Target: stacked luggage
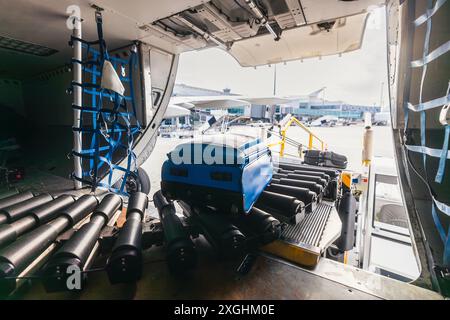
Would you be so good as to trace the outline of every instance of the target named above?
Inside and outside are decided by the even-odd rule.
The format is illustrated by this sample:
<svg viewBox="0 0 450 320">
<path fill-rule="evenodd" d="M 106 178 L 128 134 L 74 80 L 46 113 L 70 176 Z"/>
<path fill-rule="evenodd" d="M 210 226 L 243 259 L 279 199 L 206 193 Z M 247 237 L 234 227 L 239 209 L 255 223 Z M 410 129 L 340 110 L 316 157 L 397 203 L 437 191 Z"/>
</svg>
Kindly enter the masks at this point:
<svg viewBox="0 0 450 320">
<path fill-rule="evenodd" d="M 317 166 L 332 167 L 342 169 L 346 169 L 348 162 L 347 157 L 330 151 L 307 150 L 304 155 L 304 159 L 305 164 Z"/>
</svg>

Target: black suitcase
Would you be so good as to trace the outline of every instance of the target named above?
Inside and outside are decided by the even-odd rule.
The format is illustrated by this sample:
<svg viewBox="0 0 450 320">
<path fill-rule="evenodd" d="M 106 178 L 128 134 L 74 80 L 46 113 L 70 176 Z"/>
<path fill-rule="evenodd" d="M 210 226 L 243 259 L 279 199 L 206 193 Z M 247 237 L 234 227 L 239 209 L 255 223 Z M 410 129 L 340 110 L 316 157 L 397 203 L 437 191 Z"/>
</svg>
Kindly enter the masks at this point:
<svg viewBox="0 0 450 320">
<path fill-rule="evenodd" d="M 346 169 L 348 162 L 347 157 L 330 151 L 307 150 L 304 156 L 304 163 L 306 164 L 320 166 L 329 167 L 333 167 L 341 169 Z"/>
</svg>

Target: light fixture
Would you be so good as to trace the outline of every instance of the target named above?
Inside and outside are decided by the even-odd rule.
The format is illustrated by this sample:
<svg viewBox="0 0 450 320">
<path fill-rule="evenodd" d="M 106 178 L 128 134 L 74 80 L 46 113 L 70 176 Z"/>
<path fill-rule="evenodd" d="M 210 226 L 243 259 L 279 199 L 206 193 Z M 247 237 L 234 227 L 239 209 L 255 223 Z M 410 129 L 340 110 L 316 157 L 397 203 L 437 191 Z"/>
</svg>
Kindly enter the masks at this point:
<svg viewBox="0 0 450 320">
<path fill-rule="evenodd" d="M 59 51 L 43 46 L 32 43 L 19 40 L 3 36 L 0 36 L 0 48 L 11 50 L 23 53 L 35 55 L 40 56 L 49 56 Z"/>
</svg>

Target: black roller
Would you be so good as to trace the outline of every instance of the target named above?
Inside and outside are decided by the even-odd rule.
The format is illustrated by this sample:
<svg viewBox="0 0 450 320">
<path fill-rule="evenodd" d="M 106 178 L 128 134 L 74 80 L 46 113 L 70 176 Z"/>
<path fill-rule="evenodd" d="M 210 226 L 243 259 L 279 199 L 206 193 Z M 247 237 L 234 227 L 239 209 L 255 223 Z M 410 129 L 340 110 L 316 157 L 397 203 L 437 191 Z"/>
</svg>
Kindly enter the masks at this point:
<svg viewBox="0 0 450 320">
<path fill-rule="evenodd" d="M 246 250 L 246 238 L 238 228 L 230 220 L 230 216 L 227 214 L 223 214 L 213 210 L 205 208 L 201 208 L 195 216 L 196 220 L 200 224 L 206 238 L 210 244 L 217 249 L 221 256 L 228 257 L 236 257 L 241 255 Z"/>
<path fill-rule="evenodd" d="M 313 192 L 308 189 L 294 186 L 276 184 L 272 184 L 265 190 L 278 193 L 294 197 L 301 201 L 305 204 L 305 209 L 306 213 L 310 213 L 314 210 L 316 206 L 317 194 Z"/>
<path fill-rule="evenodd" d="M 67 219 L 60 217 L 34 230 L 22 237 L 18 240 L 0 251 L 0 294 L 7 294 L 15 289 L 16 281 L 10 278 L 17 276 L 35 259 L 50 246 L 51 243 L 56 240 L 58 234 L 69 226 L 69 222 Z"/>
<path fill-rule="evenodd" d="M 0 210 L 0 215 L 6 216 L 7 220 L 2 219 L 4 224 L 6 222 L 10 223 L 19 219 L 27 215 L 27 212 L 35 208 L 40 206 L 53 200 L 53 198 L 49 193 L 44 193 L 37 196 L 18 203 L 12 205 L 4 208 Z"/>
<path fill-rule="evenodd" d="M 28 230 L 32 228 L 36 225 L 36 220 L 31 216 L 27 216 L 11 224 L 0 225 L 0 248 L 16 240 L 18 236 L 24 233 Z"/>
<path fill-rule="evenodd" d="M 278 178 L 273 178 L 272 176 L 271 183 L 275 183 L 279 184 L 280 183 L 280 179 Z"/>
<path fill-rule="evenodd" d="M 292 171 L 283 169 L 279 169 L 276 173 L 288 175 L 289 174 L 301 174 L 319 177 L 326 180 L 327 184 L 329 182 L 331 178 L 330 177 L 328 174 L 322 172 L 314 171 L 298 170 Z"/>
<path fill-rule="evenodd" d="M 340 237 L 335 242 L 336 246 L 342 251 L 347 251 L 352 249 L 354 245 L 355 239 L 355 225 L 356 205 L 356 201 L 353 195 L 349 192 L 345 192 L 342 197 L 339 204 L 338 213 L 340 218 L 342 222 L 342 228 Z"/>
<path fill-rule="evenodd" d="M 162 225 L 164 233 L 165 242 L 167 250 L 167 257 L 169 269 L 174 272 L 184 272 L 190 270 L 196 265 L 197 259 L 195 247 L 189 235 L 183 225 L 180 219 L 176 214 L 176 211 L 173 202 L 169 202 L 162 194 L 160 190 L 153 195 L 154 204 L 158 211 Z"/>
<path fill-rule="evenodd" d="M 278 179 L 278 180 L 283 178 L 287 178 L 287 174 L 279 173 L 274 173 L 272 177 L 272 182 L 274 179 Z"/>
<path fill-rule="evenodd" d="M 0 210 L 2 209 L 21 202 L 25 201 L 34 197 L 33 193 L 30 191 L 26 191 L 28 192 L 24 192 L 14 195 L 1 199 L 0 200 Z"/>
<path fill-rule="evenodd" d="M 312 171 L 323 172 L 330 176 L 333 179 L 339 176 L 339 171 L 337 170 L 315 166 L 300 164 L 297 165 L 284 163 L 279 163 L 279 166 L 281 169 L 293 171 L 297 170 L 308 171 Z"/>
<path fill-rule="evenodd" d="M 47 291 L 51 292 L 58 291 L 67 290 L 67 278 L 70 274 L 67 271 L 70 266 L 76 266 L 78 270 L 82 271 L 89 267 L 94 258 L 91 254 L 93 251 L 102 229 L 107 223 L 122 206 L 122 198 L 114 194 L 107 194 L 94 211 L 89 222 L 83 225 L 70 239 L 66 241 L 60 249 L 55 253 L 44 267 L 43 272 L 45 280 L 44 285 Z M 84 276 L 81 280 L 85 280 Z"/>
<path fill-rule="evenodd" d="M 285 184 L 308 188 L 318 194 L 318 202 L 322 201 L 322 197 L 332 201 L 336 200 L 338 191 L 338 184 L 337 179 L 332 179 L 328 181 L 324 188 L 324 179 L 317 179 L 318 177 L 313 178 L 307 175 L 301 175 L 294 173 L 285 174 L 287 171 L 281 169 L 281 173 L 277 173 L 272 176 L 275 178 L 285 182 L 280 184 Z M 298 181 L 298 183 L 294 183 L 292 180 Z"/>
<path fill-rule="evenodd" d="M 319 177 L 325 180 L 326 180 L 327 184 L 329 182 L 331 178 L 330 175 L 326 174 L 326 173 L 314 171 L 300 170 L 296 170 L 292 173 L 299 174 L 301 174 L 315 176 Z"/>
<path fill-rule="evenodd" d="M 107 271 L 110 282 L 114 284 L 132 282 L 139 280 L 142 274 L 142 223 L 148 203 L 148 198 L 146 194 L 141 192 L 136 192 L 131 194 L 128 204 L 126 222 L 120 230 L 118 237 L 113 248 L 112 253 L 107 262 Z"/>
<path fill-rule="evenodd" d="M 304 217 L 304 208 L 305 206 L 303 202 L 292 196 L 285 195 L 273 192 L 263 191 L 255 205 L 255 207 L 271 214 L 281 221 L 289 223 L 295 223 L 300 220 Z"/>
<path fill-rule="evenodd" d="M 85 213 L 90 213 L 94 210 L 98 203 L 98 199 L 92 195 L 83 195 L 74 203 L 65 209 L 61 210 L 61 216 L 65 216 L 69 221 L 70 225 L 72 226 L 80 221 L 88 214 Z"/>
<path fill-rule="evenodd" d="M 337 199 L 339 191 L 338 184 L 338 180 L 336 179 L 334 179 L 329 182 L 327 187 L 324 191 L 324 197 L 333 201 Z"/>
<path fill-rule="evenodd" d="M 318 202 L 321 200 L 322 194 L 324 190 L 322 186 L 316 183 L 311 181 L 299 180 L 284 178 L 280 178 L 282 179 L 273 179 L 272 182 L 277 184 L 293 186 L 308 189 L 313 192 L 316 193 Z"/>
<path fill-rule="evenodd" d="M 55 218 L 59 213 L 59 212 L 75 202 L 74 196 L 69 195 L 62 195 L 52 201 L 38 207 L 29 211 L 27 215 L 34 217 L 38 224 L 41 225 Z"/>
<path fill-rule="evenodd" d="M 74 225 L 93 211 L 97 203 L 96 197 L 89 195 L 84 195 L 71 205 L 62 211 L 59 217 L 43 225 L 28 233 L 0 251 L 0 290 L 4 290 L 0 293 L 7 293 L 14 289 L 16 283 L 14 279 L 4 279 L 17 276 L 33 261 L 41 254 L 57 239 L 58 235 L 68 228 Z"/>
<path fill-rule="evenodd" d="M 102 227 L 104 227 L 108 222 L 114 215 L 118 210 L 121 210 L 122 206 L 122 199 L 119 195 L 113 194 L 110 193 L 105 196 L 97 207 L 93 212 L 91 220 L 95 217 L 98 216 L 102 217 L 104 222 Z"/>
<path fill-rule="evenodd" d="M 131 212 L 136 212 L 140 214 L 142 220 L 144 218 L 145 212 L 148 206 L 148 197 L 146 193 L 140 192 L 135 192 L 130 196 L 128 205 L 127 210 L 127 217 Z"/>
<path fill-rule="evenodd" d="M 1 247 L 16 240 L 21 235 L 41 224 L 45 223 L 56 217 L 61 209 L 66 207 L 74 202 L 73 196 L 63 195 L 48 203 L 46 203 L 28 212 L 27 216 L 10 224 L 0 225 L 0 247 Z"/>
<path fill-rule="evenodd" d="M 327 182 L 326 180 L 319 177 L 308 175 L 299 174 L 289 173 L 287 176 L 288 179 L 302 180 L 307 181 L 311 181 L 316 183 L 320 185 L 324 188 L 327 186 Z"/>
<path fill-rule="evenodd" d="M 270 214 L 260 209 L 253 207 L 248 215 L 242 216 L 240 220 L 245 222 L 245 224 L 249 226 L 260 239 L 260 244 L 266 244 L 280 238 L 282 230 L 281 226 L 280 221 L 275 218 Z"/>
<path fill-rule="evenodd" d="M 328 200 L 332 200 L 332 201 L 336 200 L 337 196 L 338 189 L 337 186 L 338 180 L 334 174 L 334 177 L 333 177 L 327 173 L 323 172 L 315 171 L 311 171 L 314 169 L 312 168 L 307 168 L 310 170 L 296 170 L 292 172 L 295 174 L 299 174 L 315 176 L 319 177 L 326 180 L 327 184 L 323 191 L 323 197 L 327 199 Z M 282 170 L 280 171 L 284 172 L 288 171 Z"/>
</svg>

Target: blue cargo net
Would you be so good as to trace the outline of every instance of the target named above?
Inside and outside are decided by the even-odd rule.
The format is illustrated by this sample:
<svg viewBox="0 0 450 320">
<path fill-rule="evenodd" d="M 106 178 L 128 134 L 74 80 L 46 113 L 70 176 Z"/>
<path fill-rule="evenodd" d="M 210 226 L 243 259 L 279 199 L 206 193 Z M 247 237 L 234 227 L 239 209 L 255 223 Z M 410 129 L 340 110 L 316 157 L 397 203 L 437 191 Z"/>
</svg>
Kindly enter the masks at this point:
<svg viewBox="0 0 450 320">
<path fill-rule="evenodd" d="M 429 158 L 439 158 L 437 170 L 433 180 L 437 184 L 447 184 L 449 177 L 444 180 L 447 163 L 450 158 L 449 144 L 450 136 L 450 124 L 443 124 L 443 141 L 441 149 L 432 148 L 426 145 L 427 125 L 427 111 L 450 104 L 450 79 L 449 81 L 445 95 L 428 101 L 423 101 L 424 85 L 429 64 L 433 61 L 446 55 L 450 52 L 450 39 L 430 52 L 430 43 L 432 27 L 432 17 L 446 4 L 447 0 L 438 0 L 434 2 L 434 6 L 432 0 L 428 0 L 426 12 L 414 20 L 413 24 L 416 29 L 425 24 L 425 33 L 422 58 L 411 62 L 409 68 L 414 69 L 421 68 L 422 74 L 420 79 L 419 92 L 419 103 L 414 105 L 410 102 L 406 102 L 404 106 L 405 137 L 407 135 L 409 119 L 411 115 L 418 114 L 420 118 L 420 145 L 405 144 L 407 159 L 413 169 L 417 174 L 425 182 L 432 200 L 431 209 L 432 218 L 443 244 L 443 263 L 445 267 L 450 267 L 450 225 L 445 231 L 445 225 L 441 222 L 441 218 L 450 217 L 450 205 L 442 201 L 448 201 L 448 193 L 446 199 L 439 201 L 429 181 L 427 170 Z M 422 161 L 424 172 L 423 176 L 419 174 L 409 159 L 409 152 L 422 154 Z"/>
<path fill-rule="evenodd" d="M 72 36 L 71 43 L 77 41 L 81 42 L 83 53 L 82 61 L 73 59 L 72 63 L 78 63 L 82 65 L 82 83 L 72 82 L 72 86 L 81 86 L 83 94 L 83 105 L 72 105 L 73 109 L 80 111 L 80 126 L 72 128 L 74 132 L 80 132 L 82 136 L 82 146 L 89 146 L 78 151 L 72 150 L 72 156 L 79 157 L 83 169 L 81 178 L 72 173 L 72 178 L 90 186 L 93 191 L 98 187 L 105 188 L 112 192 L 127 196 L 126 185 L 128 177 L 137 178 L 136 156 L 132 148 L 136 137 L 141 131 L 141 127 L 137 118 L 133 84 L 133 69 L 137 68 L 137 53 L 135 47 L 129 51 L 129 55 L 125 58 L 109 55 L 103 38 L 101 14 L 96 13 L 97 30 L 99 37 L 98 41 L 89 42 Z M 124 95 L 101 87 L 103 61 L 108 61 L 112 64 L 125 88 Z M 113 176 L 118 173 L 124 177 L 118 184 L 113 184 Z M 126 158 L 126 166 L 121 166 L 115 163 L 119 163 Z"/>
</svg>

